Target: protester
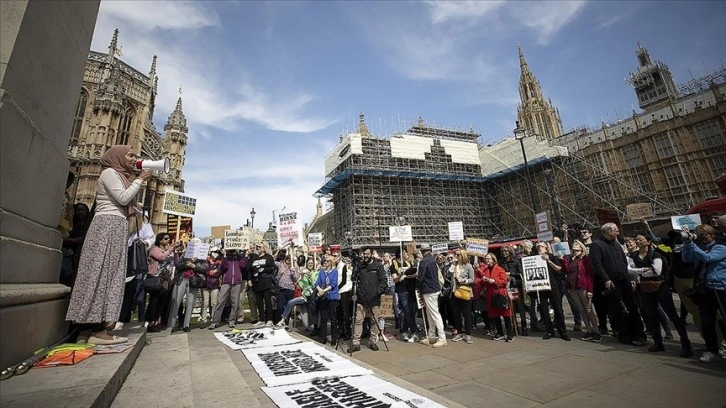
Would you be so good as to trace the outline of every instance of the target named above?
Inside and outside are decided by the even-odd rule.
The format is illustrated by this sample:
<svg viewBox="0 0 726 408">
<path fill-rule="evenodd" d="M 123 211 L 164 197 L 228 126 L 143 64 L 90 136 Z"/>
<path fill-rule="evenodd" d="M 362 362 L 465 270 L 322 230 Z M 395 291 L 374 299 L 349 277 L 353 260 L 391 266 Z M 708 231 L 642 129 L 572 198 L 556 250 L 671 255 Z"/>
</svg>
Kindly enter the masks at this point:
<svg viewBox="0 0 726 408">
<path fill-rule="evenodd" d="M 417 282 L 417 287 L 424 298 L 426 318 L 428 325 L 427 337 L 419 342 L 424 345 L 429 345 L 438 348 L 447 346 L 446 335 L 443 322 L 438 307 L 438 300 L 441 289 L 441 284 L 439 280 L 439 269 L 435 260 L 432 254 L 430 245 L 426 244 L 422 244 L 420 248 L 423 255 L 418 267 Z"/>
<path fill-rule="evenodd" d="M 277 279 L 279 283 L 279 292 L 277 296 L 277 310 L 280 314 L 285 310 L 287 303 L 294 299 L 295 287 L 300 276 L 300 274 L 297 268 L 292 266 L 292 258 L 286 255 L 285 258 L 281 261 L 276 262 L 277 270 Z"/>
<path fill-rule="evenodd" d="M 311 298 L 318 275 L 318 271 L 314 269 L 314 263 L 313 259 L 308 259 L 304 267 L 300 273 L 300 278 L 296 281 L 299 288 L 299 296 L 295 297 L 288 302 L 283 311 L 280 320 L 276 326 L 279 327 L 285 327 L 289 325 L 289 320 L 293 307 L 297 306 L 300 314 L 304 329 L 307 331 L 311 330 L 309 318 L 309 307 L 311 303 Z"/>
<path fill-rule="evenodd" d="M 149 269 L 147 276 L 155 277 L 161 275 L 160 267 L 174 264 L 173 260 L 175 248 L 170 245 L 171 237 L 169 233 L 158 233 L 156 237 L 154 245 L 149 252 Z M 145 320 L 148 326 L 147 332 L 159 332 L 167 328 L 161 325 L 162 314 L 166 304 L 168 304 L 171 296 L 169 288 L 160 287 L 158 291 L 150 293 L 147 306 Z M 166 273 L 173 274 L 171 265 Z"/>
<path fill-rule="evenodd" d="M 356 298 L 357 296 L 355 323 L 352 344 L 348 351 L 349 353 L 360 351 L 360 341 L 363 329 L 363 320 L 369 316 L 371 323 L 371 334 L 368 341 L 368 347 L 374 351 L 378 351 L 377 341 L 382 328 L 379 328 L 377 323 L 380 315 L 380 302 L 381 296 L 385 293 L 388 288 L 388 279 L 381 263 L 373 258 L 371 248 L 366 248 L 363 253 L 356 291 Z M 320 282 L 320 275 L 318 279 Z"/>
<path fill-rule="evenodd" d="M 554 330 L 556 329 L 560 338 L 566 341 L 570 341 L 571 339 L 568 334 L 564 318 L 564 312 L 562 306 L 562 295 L 560 292 L 560 276 L 565 274 L 560 260 L 548 251 L 547 245 L 542 242 L 538 242 L 537 247 L 537 252 L 547 263 L 550 287 L 550 290 L 541 290 L 537 292 L 537 298 L 539 302 L 540 314 L 544 322 L 546 331 L 542 339 L 549 339 L 555 336 Z M 549 307 L 553 308 L 555 321 L 553 323 L 549 313 Z"/>
<path fill-rule="evenodd" d="M 397 259 L 393 261 L 391 271 L 393 279 L 395 283 L 395 290 L 401 315 L 401 323 L 399 329 L 400 339 L 412 343 L 419 341 L 416 334 L 417 328 L 415 317 L 417 308 L 415 295 L 416 271 L 412 266 L 410 261 L 405 257 L 401 261 Z"/>
<path fill-rule="evenodd" d="M 116 331 L 123 329 L 124 325 L 130 322 L 134 306 L 137 308 L 139 321 L 145 321 L 146 294 L 144 290 L 143 283 L 146 274 L 142 271 L 136 272 L 131 269 L 132 246 L 135 240 L 139 239 L 143 241 L 147 252 L 154 244 L 156 238 L 147 216 L 142 218 L 139 212 L 129 218 L 128 254 L 127 267 L 122 305 L 119 319 L 113 330 Z"/>
<path fill-rule="evenodd" d="M 352 291 L 353 283 L 352 279 L 353 267 L 349 264 L 348 260 L 342 258 L 339 251 L 332 255 L 338 260 L 336 269 L 339 271 L 339 291 L 340 299 L 338 303 L 338 319 L 340 330 L 340 339 L 347 341 L 352 338 L 352 318 L 353 312 Z M 308 266 L 313 262 L 308 258 Z"/>
<path fill-rule="evenodd" d="M 209 267 L 205 274 L 205 287 L 201 288 L 202 300 L 199 322 L 201 328 L 206 327 L 210 314 L 213 315 L 215 309 L 218 303 L 218 297 L 221 285 L 220 283 L 222 272 L 222 268 L 224 260 L 220 249 L 213 247 L 207 260 Z"/>
<path fill-rule="evenodd" d="M 126 342 L 128 338 L 113 336 L 107 333 L 107 324 L 114 324 L 118 319 L 122 303 L 124 281 L 126 274 L 128 224 L 126 219 L 135 212 L 134 203 L 142 183 L 150 177 L 150 172 L 146 170 L 142 171 L 138 178 L 130 183 L 128 179 L 134 169 L 136 158 L 133 150 L 130 146 L 118 145 L 108 149 L 101 158 L 102 171 L 98 180 L 96 196 L 96 213 L 89 227 L 80 258 L 78 274 L 65 319 L 84 325 L 82 334 L 88 334 L 88 342 L 94 344 L 117 344 Z"/>
<path fill-rule="evenodd" d="M 518 259 L 515 255 L 514 249 L 509 245 L 504 245 L 501 250 L 501 259 L 499 260 L 499 264 L 509 276 L 517 290 L 518 293 L 517 300 L 514 304 L 520 316 L 520 322 L 521 330 L 520 335 L 524 336 L 528 336 L 527 319 L 527 307 L 525 303 L 524 280 L 523 282 L 521 267 L 521 259 Z M 486 322 L 486 329 L 492 329 L 492 327 Z M 481 270 L 480 267 L 477 271 Z"/>
<path fill-rule="evenodd" d="M 581 339 L 585 341 L 592 341 L 598 343 L 602 341 L 602 337 L 598 330 L 598 325 L 597 316 L 592 303 L 594 285 L 593 283 L 594 277 L 589 257 L 589 250 L 585 244 L 579 240 L 575 240 L 572 245 L 571 251 L 572 255 L 566 266 L 567 275 L 566 282 L 566 287 L 570 294 L 583 319 L 586 330 Z"/>
<path fill-rule="evenodd" d="M 216 306 L 212 314 L 212 321 L 207 329 L 212 330 L 219 326 L 225 306 L 228 302 L 231 306 L 228 322 L 228 328 L 234 328 L 236 323 L 236 317 L 238 316 L 239 298 L 244 281 L 243 278 L 243 271 L 248 264 L 247 258 L 236 249 L 224 250 L 224 257 L 221 267 L 221 283 Z"/>
<path fill-rule="evenodd" d="M 512 343 L 514 332 L 512 325 L 512 311 L 510 307 L 509 297 L 507 288 L 509 280 L 503 268 L 497 264 L 497 257 L 492 253 L 488 253 L 484 259 L 484 264 L 480 265 L 481 284 L 485 287 L 487 311 L 490 320 L 494 325 L 496 332 L 492 339 L 496 341 L 503 340 Z M 501 307 L 504 305 L 495 303 L 495 297 L 504 297 L 507 303 L 506 307 Z M 506 334 L 503 332 L 501 318 L 504 318 L 504 325 L 506 329 Z"/>
<path fill-rule="evenodd" d="M 455 342 L 463 340 L 468 344 L 474 343 L 471 336 L 471 315 L 473 291 L 472 286 L 474 282 L 474 271 L 472 266 L 469 262 L 469 257 L 465 250 L 461 249 L 456 251 L 454 260 L 450 268 L 452 276 L 452 288 L 454 295 L 451 299 L 452 310 L 454 321 L 454 326 L 459 333 L 451 339 Z M 459 298 L 456 294 L 457 290 L 468 292 L 468 299 Z M 462 325 L 462 314 L 464 319 Z"/>
<path fill-rule="evenodd" d="M 254 292 L 256 301 L 258 308 L 259 322 L 252 326 L 256 328 L 265 327 L 273 327 L 272 287 L 275 285 L 274 278 L 276 271 L 275 259 L 269 254 L 267 245 L 263 243 L 259 248 L 259 253 L 252 256 L 248 262 L 251 278 L 251 285 Z"/>
<path fill-rule="evenodd" d="M 177 273 L 175 277 L 175 282 L 174 293 L 172 294 L 173 304 L 170 314 L 170 323 L 173 331 L 181 329 L 186 332 L 190 331 L 191 316 L 196 301 L 199 297 L 201 287 L 192 287 L 192 278 L 197 274 L 202 276 L 202 285 L 204 285 L 205 275 L 210 266 L 205 259 L 187 258 L 183 258 L 176 264 Z M 180 310 L 183 305 L 183 320 L 177 316 L 182 316 Z M 191 240 L 198 240 L 198 238 L 194 238 Z M 177 319 L 180 320 L 177 325 Z"/>
<path fill-rule="evenodd" d="M 327 344 L 327 332 L 328 320 L 330 320 L 331 328 L 331 344 L 337 344 L 339 332 L 336 311 L 337 303 L 339 299 L 338 286 L 338 272 L 334 263 L 334 257 L 331 256 L 326 258 L 322 269 L 318 274 L 314 289 L 317 295 L 317 305 L 320 315 L 320 340 L 322 344 Z"/>
</svg>

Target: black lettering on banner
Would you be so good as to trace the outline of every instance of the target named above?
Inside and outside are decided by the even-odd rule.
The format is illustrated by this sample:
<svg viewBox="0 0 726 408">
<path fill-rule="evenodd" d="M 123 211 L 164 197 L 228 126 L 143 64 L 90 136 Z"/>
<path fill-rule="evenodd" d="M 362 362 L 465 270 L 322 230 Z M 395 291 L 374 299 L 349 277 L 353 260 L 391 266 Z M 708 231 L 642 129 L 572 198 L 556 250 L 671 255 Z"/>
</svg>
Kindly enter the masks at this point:
<svg viewBox="0 0 726 408">
<path fill-rule="evenodd" d="M 321 363 L 317 361 L 312 357 L 299 350 L 292 350 L 272 353 L 259 354 L 260 358 L 273 373 L 276 376 L 282 376 L 316 372 L 329 371 L 329 369 Z"/>
<path fill-rule="evenodd" d="M 331 395 L 334 399 L 343 403 L 345 407 L 364 408 L 387 408 L 391 407 L 391 404 L 387 404 L 376 399 L 375 397 L 371 396 L 344 382 L 339 377 L 327 380 L 322 380 L 327 387 L 321 386 L 319 387 Z M 315 381 L 313 383 L 317 385 Z"/>
<path fill-rule="evenodd" d="M 293 390 L 285 392 L 299 407 L 309 408 L 330 407 L 337 407 L 338 405 L 329 397 L 315 388 L 309 388 L 309 389 L 302 391 Z"/>
</svg>

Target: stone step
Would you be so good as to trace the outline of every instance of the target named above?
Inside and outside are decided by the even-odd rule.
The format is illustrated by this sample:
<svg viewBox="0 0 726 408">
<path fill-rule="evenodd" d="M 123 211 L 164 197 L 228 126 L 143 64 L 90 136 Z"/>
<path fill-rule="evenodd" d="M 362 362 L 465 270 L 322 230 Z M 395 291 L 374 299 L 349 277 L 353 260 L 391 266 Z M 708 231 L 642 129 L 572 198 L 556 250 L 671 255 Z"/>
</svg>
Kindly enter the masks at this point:
<svg viewBox="0 0 726 408">
<path fill-rule="evenodd" d="M 133 366 L 146 342 L 146 333 L 140 330 L 125 333 L 134 346 L 124 353 L 95 355 L 76 365 L 51 368 L 32 368 L 25 374 L 12 377 L 1 383 L 0 404 L 3 408 L 45 407 L 94 408 L 109 407 Z"/>
</svg>

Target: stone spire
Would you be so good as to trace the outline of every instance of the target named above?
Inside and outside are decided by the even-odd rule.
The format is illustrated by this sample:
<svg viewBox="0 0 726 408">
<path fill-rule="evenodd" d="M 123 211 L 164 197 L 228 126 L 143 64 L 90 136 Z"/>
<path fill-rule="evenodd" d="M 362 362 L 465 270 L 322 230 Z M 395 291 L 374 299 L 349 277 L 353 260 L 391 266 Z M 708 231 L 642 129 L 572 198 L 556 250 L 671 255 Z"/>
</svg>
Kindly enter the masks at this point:
<svg viewBox="0 0 726 408">
<path fill-rule="evenodd" d="M 628 81 L 635 91 L 640 107 L 645 110 L 652 108 L 658 109 L 672 100 L 678 97 L 678 91 L 672 74 L 668 66 L 664 63 L 660 61 L 652 61 L 649 51 L 638 42 L 637 45 L 636 55 L 639 66 L 637 71 L 629 76 Z"/>
<path fill-rule="evenodd" d="M 182 108 L 182 98 L 180 94 L 177 102 L 175 110 L 171 113 L 166 124 L 164 128 L 165 131 L 174 128 L 181 130 L 182 128 L 186 133 L 187 129 L 187 122 L 184 114 Z"/>
<path fill-rule="evenodd" d="M 156 76 L 157 57 L 158 56 L 154 55 L 152 61 L 151 70 L 150 68 L 149 76 L 149 80 L 148 85 L 153 88 Z"/>
<path fill-rule="evenodd" d="M 320 197 L 318 197 L 316 208 L 316 219 L 322 216 L 323 214 L 323 208 Z"/>
<path fill-rule="evenodd" d="M 171 113 L 165 126 L 164 153 L 169 157 L 171 170 L 167 179 L 170 184 L 176 189 L 183 188 L 181 170 L 184 164 L 185 150 L 188 139 L 188 131 L 186 119 L 182 109 L 181 87 L 180 90 L 180 95 L 177 102 L 175 110 Z"/>
<path fill-rule="evenodd" d="M 107 58 L 107 62 L 110 64 L 113 64 L 115 56 L 117 55 L 119 51 L 118 46 L 118 35 L 119 31 L 117 27 L 114 31 L 111 42 L 108 48 L 109 50 Z"/>
<path fill-rule="evenodd" d="M 362 135 L 361 136 L 365 137 L 369 137 L 371 136 L 369 131 L 365 122 L 365 116 L 363 112 L 362 111 L 359 115 L 359 122 L 358 133 Z"/>
<path fill-rule="evenodd" d="M 530 69 L 520 45 L 517 44 L 520 64 L 520 78 L 519 85 L 520 103 L 518 107 L 518 119 L 521 126 L 525 128 L 529 135 L 533 135 L 540 141 L 551 140 L 560 136 L 564 132 L 558 109 L 554 108 L 550 100 L 545 99 L 539 82 Z"/>
</svg>

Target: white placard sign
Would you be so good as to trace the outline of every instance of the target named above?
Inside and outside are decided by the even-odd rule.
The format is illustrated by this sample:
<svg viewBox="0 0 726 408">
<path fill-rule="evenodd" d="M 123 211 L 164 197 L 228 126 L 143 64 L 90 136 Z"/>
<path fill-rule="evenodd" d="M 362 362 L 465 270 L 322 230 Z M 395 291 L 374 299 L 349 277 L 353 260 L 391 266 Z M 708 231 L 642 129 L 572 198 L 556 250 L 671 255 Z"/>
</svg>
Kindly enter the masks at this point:
<svg viewBox="0 0 726 408">
<path fill-rule="evenodd" d="M 205 244 L 201 242 L 190 241 L 187 246 L 185 252 L 184 257 L 190 259 L 206 259 L 209 254 L 209 250 L 210 246 L 209 244 Z"/>
<path fill-rule="evenodd" d="M 673 229 L 678 229 L 680 230 L 683 225 L 687 225 L 690 231 L 693 231 L 697 225 L 701 225 L 702 223 L 701 219 L 700 214 L 685 214 L 687 215 L 671 216 L 672 225 Z"/>
<path fill-rule="evenodd" d="M 235 350 L 241 350 L 251 348 L 269 347 L 283 345 L 299 343 L 301 341 L 291 337 L 285 330 L 276 330 L 269 328 L 264 329 L 242 330 L 234 330 L 221 333 L 219 332 L 214 333 L 216 338 L 229 347 Z"/>
<path fill-rule="evenodd" d="M 278 246 L 282 247 L 290 243 L 294 243 L 297 247 L 303 245 L 303 227 L 301 217 L 301 213 L 298 211 L 289 211 L 284 213 L 281 212 L 277 214 L 277 232 Z"/>
<path fill-rule="evenodd" d="M 548 242 L 553 240 L 554 236 L 552 231 L 545 231 L 537 234 L 537 237 L 538 241 Z"/>
<path fill-rule="evenodd" d="M 466 248 L 467 254 L 482 257 L 486 256 L 488 252 L 488 240 L 476 240 L 471 238 L 467 240 Z"/>
<path fill-rule="evenodd" d="M 238 230 L 225 230 L 224 246 L 225 250 L 235 249 L 240 250 L 244 250 L 248 249 L 249 243 L 249 235 L 246 231 Z"/>
<path fill-rule="evenodd" d="M 364 368 L 339 355 L 311 342 L 298 343 L 300 344 L 250 349 L 242 350 L 245 356 L 257 373 L 267 386 L 274 387 L 312 381 L 317 379 L 348 376 L 374 374 L 369 370 Z"/>
<path fill-rule="evenodd" d="M 442 243 L 444 244 L 435 244 L 431 246 L 432 252 L 435 254 L 448 252 L 448 244 L 446 243 Z"/>
<path fill-rule="evenodd" d="M 278 407 L 285 408 L 351 407 L 430 408 L 444 408 L 443 406 L 431 400 L 371 375 L 353 377 L 321 379 L 303 383 L 271 388 L 262 386 L 262 389 Z"/>
<path fill-rule="evenodd" d="M 309 233 L 308 236 L 308 240 L 307 244 L 311 252 L 320 252 L 322 244 L 323 234 L 324 233 Z"/>
<path fill-rule="evenodd" d="M 458 221 L 456 222 L 449 222 L 448 224 L 449 236 L 449 240 L 454 241 L 464 240 L 464 235 L 463 222 Z"/>
<path fill-rule="evenodd" d="M 539 291 L 544 290 L 551 290 L 549 278 L 549 272 L 547 262 L 543 259 L 541 255 L 535 255 L 521 258 L 523 274 L 525 292 Z"/>
<path fill-rule="evenodd" d="M 558 243 L 553 243 L 551 244 L 552 250 L 554 255 L 564 256 L 571 255 L 571 250 L 568 242 L 560 242 Z"/>
<path fill-rule="evenodd" d="M 389 242 L 396 242 L 411 241 L 413 240 L 412 235 L 412 230 L 410 225 L 403 226 L 389 226 Z"/>
</svg>

